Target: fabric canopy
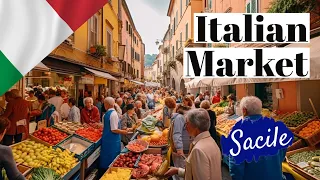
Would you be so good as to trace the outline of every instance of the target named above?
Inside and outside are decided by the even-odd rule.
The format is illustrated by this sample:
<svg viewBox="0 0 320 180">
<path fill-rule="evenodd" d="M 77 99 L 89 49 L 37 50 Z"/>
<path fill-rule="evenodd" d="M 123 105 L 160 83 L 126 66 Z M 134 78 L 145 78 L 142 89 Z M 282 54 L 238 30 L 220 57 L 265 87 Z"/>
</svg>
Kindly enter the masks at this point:
<svg viewBox="0 0 320 180">
<path fill-rule="evenodd" d="M 87 68 L 84 68 L 94 74 L 95 76 L 100 77 L 111 80 L 117 81 L 119 80 L 108 73 L 95 70 Z"/>
<path fill-rule="evenodd" d="M 36 65 L 33 69 L 33 70 L 46 71 L 50 71 L 50 68 L 49 68 L 41 62 L 40 63 Z"/>
<path fill-rule="evenodd" d="M 150 87 L 160 87 L 160 84 L 159 83 L 151 82 L 145 82 L 145 86 Z"/>
<path fill-rule="evenodd" d="M 144 85 L 144 83 L 138 81 L 132 80 L 130 81 L 132 82 L 139 85 Z"/>
</svg>

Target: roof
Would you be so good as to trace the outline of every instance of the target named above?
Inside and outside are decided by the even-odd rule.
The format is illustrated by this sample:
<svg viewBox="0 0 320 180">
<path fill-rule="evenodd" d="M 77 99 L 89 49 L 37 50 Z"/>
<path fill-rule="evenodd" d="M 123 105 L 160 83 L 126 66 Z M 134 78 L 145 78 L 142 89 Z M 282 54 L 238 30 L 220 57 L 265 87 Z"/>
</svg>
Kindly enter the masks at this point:
<svg viewBox="0 0 320 180">
<path fill-rule="evenodd" d="M 138 34 L 138 30 L 136 28 L 130 12 L 130 11 L 126 2 L 126 0 L 122 0 L 122 3 L 127 15 L 128 15 L 130 23 L 132 26 L 134 30 L 135 33 L 136 31 L 138 38 L 139 36 L 139 40 L 140 38 L 142 42 L 142 39 L 139 33 Z"/>
<path fill-rule="evenodd" d="M 167 16 L 170 16 L 171 10 L 172 12 L 174 1 L 176 0 L 170 0 L 169 7 L 168 6 Z"/>
</svg>

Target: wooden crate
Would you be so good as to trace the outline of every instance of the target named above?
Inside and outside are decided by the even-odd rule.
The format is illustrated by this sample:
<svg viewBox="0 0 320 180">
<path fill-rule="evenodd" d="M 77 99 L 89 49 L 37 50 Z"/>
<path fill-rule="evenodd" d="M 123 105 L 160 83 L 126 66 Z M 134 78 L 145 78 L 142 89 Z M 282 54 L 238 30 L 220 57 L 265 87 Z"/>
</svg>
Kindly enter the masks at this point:
<svg viewBox="0 0 320 180">
<path fill-rule="evenodd" d="M 131 174 L 129 178 L 127 179 L 130 180 L 132 175 L 133 169 L 131 168 L 121 168 L 115 167 L 111 167 L 104 173 L 107 174 L 108 174 L 114 171 L 117 172 L 119 168 L 120 169 L 127 169 L 131 170 Z"/>
<path fill-rule="evenodd" d="M 286 153 L 286 161 L 288 162 L 289 166 L 291 166 L 293 169 L 295 171 L 302 175 L 304 177 L 308 179 L 320 179 L 306 172 L 294 163 L 290 161 L 288 157 L 294 154 L 306 151 L 313 151 L 317 149 L 314 147 L 306 147 L 304 148 L 303 148 L 291 151 Z"/>
<path fill-rule="evenodd" d="M 308 125 L 308 123 L 315 121 L 320 121 L 320 120 L 316 119 L 313 119 L 308 121 L 302 125 L 296 128 L 294 132 L 293 133 L 298 137 L 305 140 L 306 141 L 308 145 L 313 146 L 318 145 L 316 144 L 320 143 L 320 129 L 314 132 L 311 136 L 307 137 L 303 137 L 299 135 L 299 133 L 302 129 Z"/>
<path fill-rule="evenodd" d="M 302 139 L 300 139 L 298 140 L 292 144 L 292 145 L 288 147 L 287 152 L 299 149 L 306 147 L 306 144 L 304 140 Z"/>
</svg>

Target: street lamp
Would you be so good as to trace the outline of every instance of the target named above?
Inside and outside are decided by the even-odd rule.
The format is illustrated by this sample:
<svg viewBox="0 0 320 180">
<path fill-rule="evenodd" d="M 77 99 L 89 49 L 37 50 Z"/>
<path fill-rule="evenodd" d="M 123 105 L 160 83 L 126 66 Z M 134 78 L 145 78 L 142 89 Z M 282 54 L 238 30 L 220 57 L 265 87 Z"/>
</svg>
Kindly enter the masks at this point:
<svg viewBox="0 0 320 180">
<path fill-rule="evenodd" d="M 162 44 L 164 41 L 160 39 L 156 39 L 156 43 L 155 41 L 156 45 L 159 45 L 160 41 L 161 41 Z"/>
</svg>

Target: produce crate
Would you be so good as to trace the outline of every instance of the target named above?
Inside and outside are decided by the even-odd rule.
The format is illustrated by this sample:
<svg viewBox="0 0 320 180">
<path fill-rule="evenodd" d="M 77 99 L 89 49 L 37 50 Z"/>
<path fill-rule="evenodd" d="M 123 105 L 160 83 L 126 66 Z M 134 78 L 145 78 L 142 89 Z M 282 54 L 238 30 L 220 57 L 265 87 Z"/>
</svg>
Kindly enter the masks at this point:
<svg viewBox="0 0 320 180">
<path fill-rule="evenodd" d="M 320 129 L 316 131 L 310 136 L 306 138 L 307 137 L 303 137 L 299 135 L 299 133 L 302 129 L 308 125 L 308 123 L 315 121 L 320 121 L 316 119 L 314 119 L 307 121 L 307 122 L 300 126 L 296 128 L 294 132 L 293 133 L 298 137 L 305 140 L 307 143 L 307 144 L 311 146 L 315 146 L 316 144 L 320 143 Z"/>
<path fill-rule="evenodd" d="M 81 166 L 81 162 L 79 162 L 73 167 L 75 168 L 73 168 L 68 172 L 64 175 L 62 177 L 63 180 L 68 180 L 75 174 L 79 171 Z"/>
<path fill-rule="evenodd" d="M 32 135 L 34 134 L 30 134 L 29 137 L 30 139 L 43 144 L 47 146 L 56 146 L 63 141 L 65 140 L 63 140 L 61 141 L 55 145 L 52 145 L 34 136 Z M 48 127 L 49 128 L 57 129 L 57 130 L 68 135 L 66 139 L 68 139 L 71 135 L 70 134 L 60 130 L 61 129 L 58 129 L 52 126 Z"/>
<path fill-rule="evenodd" d="M 26 177 L 27 176 L 31 173 L 33 168 L 28 166 L 26 166 L 22 164 L 18 164 L 17 167 L 19 171 L 20 172 Z"/>
<path fill-rule="evenodd" d="M 304 170 L 294 163 L 290 161 L 288 157 L 294 154 L 306 151 L 312 151 L 317 149 L 314 147 L 306 147 L 304 148 L 303 148 L 291 151 L 286 153 L 286 160 L 288 163 L 293 169 L 293 170 L 297 172 L 303 176 L 308 179 L 320 179 L 316 177 L 304 171 Z"/>
<path fill-rule="evenodd" d="M 128 154 L 126 153 L 122 153 L 118 155 L 109 166 L 109 168 L 118 168 L 131 169 L 128 167 L 113 167 L 114 163 L 119 159 L 120 155 L 124 154 Z M 141 152 L 137 159 L 135 163 L 134 162 L 134 166 L 135 168 L 138 164 L 142 155 Z"/>
<path fill-rule="evenodd" d="M 300 139 L 298 140 L 292 144 L 292 145 L 288 147 L 287 152 L 295 150 L 306 147 L 306 145 L 304 141 L 305 140 Z"/>
<path fill-rule="evenodd" d="M 316 118 L 314 115 L 313 117 L 309 119 L 304 123 L 296 127 L 287 127 L 293 132 L 295 132 L 297 129 L 298 128 L 302 126 L 312 120 Z M 300 111 L 295 111 L 293 112 L 288 114 L 281 119 L 282 123 L 283 121 L 283 119 L 292 115 L 295 113 L 299 112 Z"/>
<path fill-rule="evenodd" d="M 129 180 L 130 180 L 132 175 L 133 169 L 131 168 L 123 168 L 111 167 L 105 172 L 104 176 L 106 174 L 108 174 L 112 172 L 117 172 L 119 168 L 120 169 L 127 169 L 131 170 L 131 173 L 128 179 Z"/>
<path fill-rule="evenodd" d="M 82 137 L 75 134 L 71 136 L 70 136 L 61 142 L 56 145 L 58 147 L 64 150 L 65 150 L 64 145 L 68 144 L 73 142 L 81 144 L 87 147 L 83 152 L 79 154 L 75 153 L 75 156 L 81 161 L 89 156 L 95 149 L 95 147 L 93 143 Z"/>
</svg>

